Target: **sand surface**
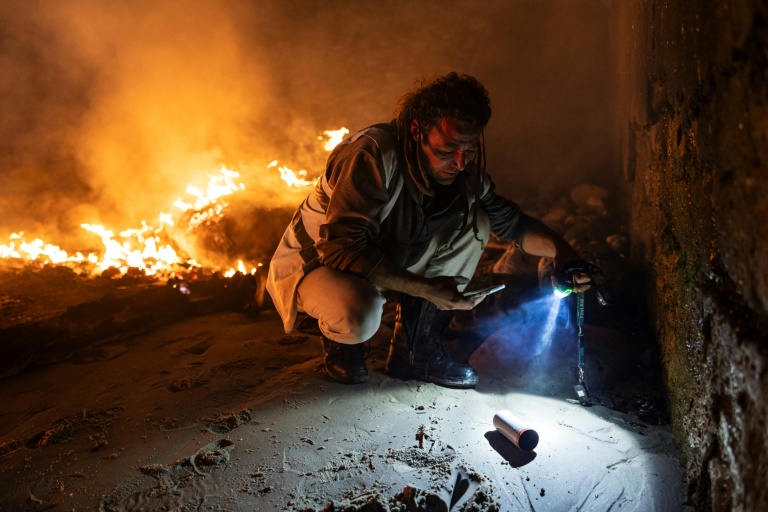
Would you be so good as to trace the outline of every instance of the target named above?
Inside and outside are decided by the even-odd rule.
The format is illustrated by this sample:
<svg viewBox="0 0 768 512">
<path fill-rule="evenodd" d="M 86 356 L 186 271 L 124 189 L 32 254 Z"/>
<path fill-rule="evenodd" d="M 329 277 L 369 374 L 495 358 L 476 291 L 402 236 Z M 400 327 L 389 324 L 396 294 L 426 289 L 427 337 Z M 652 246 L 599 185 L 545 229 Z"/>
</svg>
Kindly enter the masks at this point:
<svg viewBox="0 0 768 512">
<path fill-rule="evenodd" d="M 324 374 L 319 338 L 304 333 L 284 334 L 274 309 L 252 316 L 229 312 L 196 315 L 154 330 L 119 336 L 71 349 L 56 362 L 7 374 L 0 382 L 3 404 L 0 417 L 0 510 L 180 510 L 270 511 L 275 510 L 607 510 L 636 511 L 685 510 L 685 486 L 668 425 L 638 403 L 645 374 L 637 369 L 642 357 L 620 331 L 595 325 L 587 326 L 589 373 L 594 391 L 602 388 L 606 406 L 585 407 L 566 400 L 575 398 L 575 342 L 573 325 L 560 318 L 552 326 L 521 324 L 520 318 L 550 307 L 528 303 L 501 311 L 497 303 L 490 319 L 456 322 L 452 350 L 468 358 L 480 373 L 480 385 L 474 390 L 449 389 L 422 382 L 394 380 L 383 371 L 390 329 L 385 324 L 370 344 L 368 384 L 349 386 L 330 381 Z M 523 452 L 500 435 L 491 424 L 495 411 L 510 409 L 539 433 L 541 441 L 533 452 Z"/>
</svg>

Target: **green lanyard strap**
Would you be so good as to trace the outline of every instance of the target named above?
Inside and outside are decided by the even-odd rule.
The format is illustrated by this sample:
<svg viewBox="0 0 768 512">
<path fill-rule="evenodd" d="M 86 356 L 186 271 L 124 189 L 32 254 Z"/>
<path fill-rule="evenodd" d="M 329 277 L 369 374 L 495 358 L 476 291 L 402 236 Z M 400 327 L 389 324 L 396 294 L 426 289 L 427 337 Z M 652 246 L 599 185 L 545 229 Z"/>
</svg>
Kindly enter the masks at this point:
<svg viewBox="0 0 768 512">
<path fill-rule="evenodd" d="M 583 383 L 585 379 L 584 376 L 584 353 L 585 353 L 583 328 L 585 303 L 584 300 L 584 292 L 577 292 L 577 309 L 578 341 L 578 361 L 579 383 Z"/>
</svg>

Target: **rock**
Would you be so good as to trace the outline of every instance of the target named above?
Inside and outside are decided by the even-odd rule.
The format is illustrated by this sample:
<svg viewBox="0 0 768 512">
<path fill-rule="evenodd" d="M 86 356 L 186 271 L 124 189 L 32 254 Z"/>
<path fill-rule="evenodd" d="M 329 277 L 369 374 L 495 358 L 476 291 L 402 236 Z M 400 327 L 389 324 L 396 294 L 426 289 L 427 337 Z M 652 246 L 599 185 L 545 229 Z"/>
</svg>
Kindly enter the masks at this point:
<svg viewBox="0 0 768 512">
<path fill-rule="evenodd" d="M 554 207 L 545 214 L 540 220 L 549 227 L 557 230 L 564 225 L 565 221 L 569 214 L 568 210 L 562 207 Z"/>
<path fill-rule="evenodd" d="M 585 207 L 601 215 L 607 215 L 608 212 L 605 203 L 609 196 L 608 192 L 605 188 L 591 184 L 581 184 L 572 189 L 570 196 L 573 203 L 579 207 Z"/>
<path fill-rule="evenodd" d="M 608 218 L 594 213 L 584 213 L 566 218 L 566 228 L 563 237 L 573 245 L 574 241 L 581 243 L 585 243 L 594 240 L 602 241 L 609 234 L 615 230 Z"/>
<path fill-rule="evenodd" d="M 616 253 L 624 257 L 628 254 L 629 244 L 627 237 L 623 235 L 617 234 L 612 234 L 607 236 L 605 241 Z"/>
</svg>

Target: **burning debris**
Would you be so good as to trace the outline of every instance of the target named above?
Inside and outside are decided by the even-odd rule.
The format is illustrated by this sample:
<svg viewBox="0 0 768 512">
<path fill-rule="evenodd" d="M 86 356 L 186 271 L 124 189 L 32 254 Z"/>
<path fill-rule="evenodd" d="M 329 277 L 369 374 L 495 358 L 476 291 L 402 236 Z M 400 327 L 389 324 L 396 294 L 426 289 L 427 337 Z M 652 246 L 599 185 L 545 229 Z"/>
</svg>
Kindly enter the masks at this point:
<svg viewBox="0 0 768 512">
<path fill-rule="evenodd" d="M 81 274 L 114 277 L 134 273 L 167 278 L 204 268 L 225 273 L 226 278 L 236 273 L 255 274 L 268 258 L 280 236 L 267 240 L 259 259 L 246 264 L 241 258 L 234 264 L 231 252 L 249 253 L 242 246 L 253 244 L 252 236 L 246 237 L 241 233 L 228 233 L 227 229 L 234 231 L 235 222 L 228 222 L 231 205 L 246 188 L 238 172 L 222 166 L 219 172 L 208 176 L 206 185 L 190 184 L 186 187 L 187 198 L 177 198 L 172 204 L 180 211 L 176 214 L 160 212 L 155 223 L 142 222 L 140 227 L 116 231 L 99 224 L 83 223 L 79 226 L 100 238 L 103 250 L 80 250 L 72 252 L 21 231 L 10 234 L 7 244 L 0 244 L 0 258 L 6 266 L 43 265 L 60 265 L 69 267 Z M 306 170 L 295 172 L 285 166 L 279 166 L 280 175 L 287 187 L 305 188 L 314 184 L 316 178 L 309 178 Z M 349 131 L 345 127 L 338 130 L 325 130 L 324 150 L 331 151 Z M 249 219 L 260 215 L 252 208 L 248 212 L 241 206 L 237 214 L 250 214 Z M 262 208 L 262 217 L 272 213 L 272 208 Z M 220 260 L 231 260 L 227 271 Z M 270 169 L 279 165 L 276 159 L 266 167 Z M 242 236 L 237 244 L 232 243 L 234 236 Z M 285 227 L 281 216 L 280 231 Z"/>
<path fill-rule="evenodd" d="M 223 166 L 219 172 L 209 175 L 205 185 L 189 184 L 186 189 L 187 199 L 176 199 L 177 214 L 160 213 L 154 225 L 143 221 L 140 228 L 117 231 L 98 224 L 82 223 L 81 227 L 101 239 L 102 250 L 67 251 L 58 246 L 19 232 L 10 235 L 8 244 L 0 244 L 0 329 L 3 340 L 0 375 L 9 376 L 27 368 L 71 358 L 75 360 L 95 351 L 102 351 L 117 339 L 158 328 L 182 319 L 224 311 L 233 311 L 253 316 L 271 304 L 265 290 L 266 271 L 261 269 L 269 259 L 292 213 L 292 209 L 255 206 L 246 199 L 246 187 L 238 172 Z M 347 131 L 343 129 L 325 131 L 327 149 L 332 149 Z M 314 180 L 292 181 L 282 170 L 286 187 L 306 187 Z M 188 385 L 181 381 L 180 390 Z"/>
</svg>

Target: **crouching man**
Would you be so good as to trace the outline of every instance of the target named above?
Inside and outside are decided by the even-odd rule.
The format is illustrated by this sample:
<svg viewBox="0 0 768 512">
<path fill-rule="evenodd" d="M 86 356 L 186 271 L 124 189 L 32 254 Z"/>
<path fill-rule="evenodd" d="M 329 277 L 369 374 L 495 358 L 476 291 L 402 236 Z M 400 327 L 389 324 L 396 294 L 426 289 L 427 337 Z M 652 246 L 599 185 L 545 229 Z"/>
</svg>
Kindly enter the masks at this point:
<svg viewBox="0 0 768 512">
<path fill-rule="evenodd" d="M 450 387 L 472 388 L 479 379 L 473 367 L 451 360 L 439 342 L 455 311 L 472 309 L 483 299 L 464 297 L 462 293 L 476 268 L 491 232 L 501 239 L 514 241 L 527 253 L 555 258 L 555 271 L 578 256 L 569 244 L 540 222 L 524 214 L 515 203 L 495 193 L 493 182 L 486 172 L 483 131 L 492 113 L 487 90 L 473 77 L 452 73 L 420 84 L 400 99 L 394 121 L 371 126 L 349 137 L 335 148 L 317 185 L 297 210 L 271 261 L 267 286 L 288 333 L 293 330 L 298 310 L 316 318 L 321 331 L 326 373 L 340 383 L 360 383 L 368 381 L 363 344 L 379 329 L 385 301 L 381 290 L 399 291 L 396 324 L 385 368 L 389 373 L 400 378 L 414 378 Z"/>
</svg>

